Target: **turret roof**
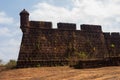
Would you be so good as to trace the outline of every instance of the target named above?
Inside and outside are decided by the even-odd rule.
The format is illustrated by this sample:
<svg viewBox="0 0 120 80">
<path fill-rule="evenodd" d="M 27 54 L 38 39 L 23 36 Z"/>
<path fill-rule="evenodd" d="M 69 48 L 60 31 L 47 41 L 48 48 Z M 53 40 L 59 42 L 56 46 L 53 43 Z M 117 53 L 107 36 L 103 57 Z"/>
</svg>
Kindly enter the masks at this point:
<svg viewBox="0 0 120 80">
<path fill-rule="evenodd" d="M 29 13 L 24 9 L 20 12 L 20 16 L 21 14 L 25 14 L 29 15 Z"/>
</svg>

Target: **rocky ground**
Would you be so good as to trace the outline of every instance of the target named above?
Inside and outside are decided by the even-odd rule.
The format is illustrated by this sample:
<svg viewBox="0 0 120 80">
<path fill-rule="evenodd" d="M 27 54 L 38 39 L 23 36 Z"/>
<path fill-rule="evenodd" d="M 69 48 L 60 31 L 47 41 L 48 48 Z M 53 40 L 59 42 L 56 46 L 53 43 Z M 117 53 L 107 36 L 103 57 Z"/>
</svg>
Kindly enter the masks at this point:
<svg viewBox="0 0 120 80">
<path fill-rule="evenodd" d="M 106 67 L 99 68 L 89 69 L 75 69 L 65 66 L 63 67 L 47 67 L 31 68 L 18 69 L 6 70 L 0 71 L 0 80 L 120 80 L 120 66 Z"/>
</svg>

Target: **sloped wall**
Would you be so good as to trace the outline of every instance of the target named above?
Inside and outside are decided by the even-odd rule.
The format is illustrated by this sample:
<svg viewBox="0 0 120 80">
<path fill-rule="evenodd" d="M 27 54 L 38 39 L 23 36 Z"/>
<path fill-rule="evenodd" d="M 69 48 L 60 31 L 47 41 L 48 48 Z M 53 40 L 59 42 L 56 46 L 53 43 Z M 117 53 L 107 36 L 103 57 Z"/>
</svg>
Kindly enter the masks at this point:
<svg viewBox="0 0 120 80">
<path fill-rule="evenodd" d="M 39 65 L 42 66 L 47 66 L 64 65 L 68 65 L 69 62 L 71 58 L 76 59 L 96 59 L 103 58 L 106 56 L 107 50 L 105 43 L 104 36 L 101 30 L 101 26 L 93 25 L 81 25 L 81 30 L 76 30 L 76 25 L 74 24 L 73 23 L 70 27 L 70 23 L 59 23 L 59 26 L 57 26 L 61 29 L 52 29 L 52 23 L 50 22 L 41 22 L 32 21 L 30 24 L 29 28 L 24 28 L 24 30 L 21 45 L 18 59 L 17 66 L 18 67 L 31 67 Z M 66 28 L 63 28 L 64 26 Z M 63 24 L 63 27 L 62 26 Z"/>
</svg>

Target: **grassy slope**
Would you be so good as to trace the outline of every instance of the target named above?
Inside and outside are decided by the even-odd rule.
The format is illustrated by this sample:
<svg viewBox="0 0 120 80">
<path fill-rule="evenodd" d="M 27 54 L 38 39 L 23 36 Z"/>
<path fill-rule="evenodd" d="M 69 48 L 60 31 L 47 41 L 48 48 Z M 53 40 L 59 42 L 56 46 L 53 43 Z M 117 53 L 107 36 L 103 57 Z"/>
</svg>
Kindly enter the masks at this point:
<svg viewBox="0 0 120 80">
<path fill-rule="evenodd" d="M 67 67 L 41 67 L 39 68 L 30 68 L 18 69 L 8 70 L 0 72 L 0 80 L 120 80 L 120 67 L 105 67 L 101 68 L 89 69 L 74 69 Z"/>
</svg>

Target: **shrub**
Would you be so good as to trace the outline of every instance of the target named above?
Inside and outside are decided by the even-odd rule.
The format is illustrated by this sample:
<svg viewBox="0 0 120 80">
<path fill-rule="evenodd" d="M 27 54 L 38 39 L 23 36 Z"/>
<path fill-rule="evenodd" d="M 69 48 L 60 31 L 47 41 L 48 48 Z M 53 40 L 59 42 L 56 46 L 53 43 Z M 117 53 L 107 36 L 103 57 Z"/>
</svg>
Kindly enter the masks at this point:
<svg viewBox="0 0 120 80">
<path fill-rule="evenodd" d="M 37 64 L 36 67 L 40 67 L 40 64 Z"/>
<path fill-rule="evenodd" d="M 5 65 L 7 69 L 11 69 L 16 67 L 16 60 L 11 60 Z"/>
<path fill-rule="evenodd" d="M 0 58 L 0 65 L 2 65 L 2 60 Z"/>
</svg>

